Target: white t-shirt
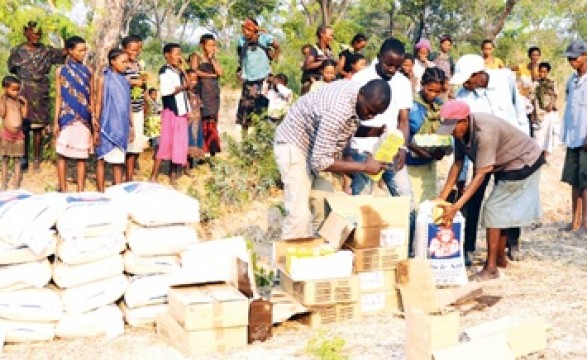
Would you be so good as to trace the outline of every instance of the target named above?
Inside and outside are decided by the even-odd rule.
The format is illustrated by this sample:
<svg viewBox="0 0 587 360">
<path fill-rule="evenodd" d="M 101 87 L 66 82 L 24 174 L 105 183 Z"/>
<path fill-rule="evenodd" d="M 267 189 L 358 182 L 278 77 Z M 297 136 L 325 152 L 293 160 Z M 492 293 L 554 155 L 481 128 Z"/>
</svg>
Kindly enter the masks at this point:
<svg viewBox="0 0 587 360">
<path fill-rule="evenodd" d="M 275 118 L 280 118 L 284 116 L 287 111 L 292 100 L 293 94 L 292 90 L 281 84 L 277 84 L 277 89 L 270 89 L 267 94 L 267 97 L 269 101 L 268 110 L 268 116 Z"/>
<path fill-rule="evenodd" d="M 173 110 L 177 116 L 182 116 L 191 111 L 186 91 L 181 91 L 175 94 L 174 94 L 176 87 L 182 86 L 185 80 L 182 80 L 182 74 L 168 65 L 164 65 L 161 69 L 159 73 L 160 90 L 163 101 L 163 107 Z"/>
<path fill-rule="evenodd" d="M 391 100 L 390 104 L 384 113 L 377 116 L 371 120 L 365 122 L 361 122 L 361 126 L 372 127 L 380 127 L 385 124 L 388 129 L 395 129 L 398 125 L 398 118 L 399 110 L 404 109 L 412 109 L 413 101 L 412 87 L 410 81 L 402 74 L 398 72 L 388 81 L 391 89 Z M 375 65 L 371 65 L 357 73 L 352 77 L 352 81 L 358 82 L 364 85 L 370 81 L 381 78 L 377 73 L 375 69 Z M 351 140 L 351 148 L 356 150 L 372 152 L 374 147 L 378 140 L 376 137 L 364 138 L 353 137 Z"/>
</svg>

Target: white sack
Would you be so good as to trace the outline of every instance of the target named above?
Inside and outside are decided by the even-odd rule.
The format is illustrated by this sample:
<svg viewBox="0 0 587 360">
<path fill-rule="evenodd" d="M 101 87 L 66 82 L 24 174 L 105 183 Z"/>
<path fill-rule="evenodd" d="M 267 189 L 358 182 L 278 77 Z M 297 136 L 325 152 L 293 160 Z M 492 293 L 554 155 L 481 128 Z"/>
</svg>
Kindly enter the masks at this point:
<svg viewBox="0 0 587 360">
<path fill-rule="evenodd" d="M 172 224 L 195 223 L 199 222 L 199 202 L 195 199 L 187 195 L 172 188 L 158 184 L 147 182 L 131 182 L 109 187 L 105 193 L 114 199 L 119 200 L 127 206 L 130 217 L 135 222 L 144 226 L 152 226 Z"/>
<path fill-rule="evenodd" d="M 23 322 L 6 320 L 0 319 L 0 329 L 4 329 L 5 333 L 5 341 L 8 343 L 16 343 L 53 340 L 55 336 L 55 323 L 49 322 Z"/>
<path fill-rule="evenodd" d="M 124 232 L 128 219 L 128 214 L 125 207 L 101 193 L 93 192 L 84 192 L 86 193 L 64 194 L 65 206 L 63 211 L 59 215 L 57 219 L 57 228 L 62 238 L 68 240 L 72 238 L 88 236 L 97 236 L 115 234 Z"/>
<path fill-rule="evenodd" d="M 43 260 L 11 265 L 0 266 L 0 291 L 9 290 L 13 290 L 33 287 L 37 288 L 41 288 L 48 284 L 51 278 L 51 263 L 46 259 Z"/>
<path fill-rule="evenodd" d="M 64 311 L 69 314 L 81 314 L 98 308 L 114 302 L 121 298 L 126 290 L 128 283 L 127 277 L 121 274 L 107 279 L 102 280 L 59 291 L 64 305 Z"/>
<path fill-rule="evenodd" d="M 11 245 L 0 240 L 0 265 L 9 265 L 40 260 L 54 254 L 56 250 L 56 240 L 53 231 L 49 230 L 42 236 L 46 236 L 46 240 L 48 244 L 45 249 L 38 253 L 33 252 L 27 245 Z"/>
<path fill-rule="evenodd" d="M 123 252 L 126 247 L 126 238 L 122 232 L 118 234 L 108 235 L 97 237 L 88 237 L 65 240 L 61 239 L 58 241 L 56 253 L 60 260 L 67 264 L 74 265 L 81 264 L 98 260 Z"/>
<path fill-rule="evenodd" d="M 414 239 L 414 245 L 415 257 L 420 258 L 429 259 L 433 272 L 436 285 L 462 285 L 467 283 L 468 281 L 464 260 L 464 228 L 465 222 L 460 212 L 457 213 L 450 228 L 442 228 L 435 224 L 433 220 L 433 210 L 434 202 L 430 201 L 424 201 L 419 207 L 416 223 L 416 227 Z"/>
<path fill-rule="evenodd" d="M 120 307 L 124 315 L 126 323 L 133 327 L 138 327 L 151 326 L 155 325 L 157 316 L 160 314 L 168 311 L 168 304 L 161 304 L 144 306 L 138 307 L 134 309 L 130 309 L 124 302 L 120 302 Z"/>
<path fill-rule="evenodd" d="M 125 272 L 130 274 L 137 275 L 168 274 L 169 274 L 177 270 L 180 266 L 179 257 L 175 255 L 149 256 L 139 256 L 131 250 L 127 250 L 124 254 L 124 264 Z"/>
<path fill-rule="evenodd" d="M 198 243 L 197 231 L 193 228 L 185 225 L 176 225 L 152 227 L 144 227 L 130 222 L 127 231 L 127 239 L 129 246 L 134 253 L 140 256 L 169 255 L 176 255 L 188 249 L 190 246 Z"/>
<path fill-rule="evenodd" d="M 86 313 L 77 315 L 66 315 L 56 324 L 55 331 L 55 335 L 60 338 L 70 338 L 93 337 L 101 335 L 105 335 L 111 338 L 123 334 L 124 330 L 124 326 L 123 315 L 120 309 L 115 305 L 111 304 Z"/>
<path fill-rule="evenodd" d="M 142 306 L 166 303 L 167 301 L 169 288 L 171 284 L 171 275 L 150 275 L 152 276 L 131 277 L 130 283 L 124 295 L 124 300 L 127 306 L 131 309 Z"/>
<path fill-rule="evenodd" d="M 5 243 L 15 246 L 26 245 L 35 253 L 40 253 L 47 247 L 49 239 L 45 235 L 49 229 L 55 225 L 62 203 L 61 197 L 57 194 L 53 193 L 41 195 L 33 195 L 28 192 L 20 190 L 14 190 L 15 191 L 0 192 L 0 240 Z"/>
<path fill-rule="evenodd" d="M 124 270 L 123 260 L 122 256 L 117 254 L 103 259 L 78 265 L 68 265 L 58 260 L 54 263 L 53 270 L 53 280 L 60 288 L 68 288 L 81 285 L 95 281 L 112 277 L 119 274 L 122 274 Z"/>
<path fill-rule="evenodd" d="M 5 292 L 0 292 L 0 317 L 7 320 L 20 321 L 47 322 L 61 319 L 63 315 L 63 304 L 59 295 L 54 290 L 47 288 L 41 289 L 28 289 Z"/>
</svg>

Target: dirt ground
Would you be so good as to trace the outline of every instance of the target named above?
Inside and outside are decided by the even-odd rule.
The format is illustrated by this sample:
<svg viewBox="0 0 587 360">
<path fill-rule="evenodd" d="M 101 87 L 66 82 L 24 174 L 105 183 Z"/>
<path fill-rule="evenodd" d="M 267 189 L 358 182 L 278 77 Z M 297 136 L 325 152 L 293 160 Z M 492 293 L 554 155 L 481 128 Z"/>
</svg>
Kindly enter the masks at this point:
<svg viewBox="0 0 587 360">
<path fill-rule="evenodd" d="M 587 359 L 587 287 L 587 247 L 585 238 L 561 230 L 570 219 L 570 188 L 559 181 L 564 155 L 563 148 L 557 148 L 542 171 L 541 192 L 544 215 L 541 223 L 524 229 L 522 235 L 523 261 L 511 264 L 499 279 L 485 284 L 483 293 L 501 298 L 496 304 L 481 311 L 475 311 L 461 317 L 461 328 L 475 325 L 507 315 L 542 316 L 548 324 L 547 349 L 541 353 L 530 355 L 528 359 Z M 155 334 L 154 328 L 135 329 L 127 327 L 125 334 L 113 339 L 102 337 L 86 339 L 62 340 L 40 343 L 7 345 L 0 357 L 4 359 L 139 359 L 185 359 L 186 357 L 168 345 Z M 389 312 L 374 316 L 366 316 L 362 320 L 325 326 L 326 336 L 343 338 L 346 342 L 344 353 L 352 359 L 404 359 L 405 324 L 401 317 Z M 253 239 L 257 250 L 263 256 L 269 256 L 271 241 L 278 237 L 281 216 L 273 204 L 280 199 L 273 199 L 264 203 L 253 203 L 247 210 L 237 214 L 228 214 L 208 225 L 208 235 L 214 238 L 237 234 Z M 199 359 L 299 359 L 311 358 L 306 351 L 308 340 L 316 336 L 316 331 L 292 322 L 275 327 L 274 336 L 271 340 L 221 354 L 209 354 L 193 357 Z M 38 193 L 55 185 L 54 167 L 47 162 L 39 175 L 27 174 L 23 186 Z M 478 260 L 484 259 L 484 235 L 480 230 Z M 138 177 L 151 169 L 145 154 Z M 222 127 L 233 133 L 239 130 L 227 121 Z"/>
</svg>

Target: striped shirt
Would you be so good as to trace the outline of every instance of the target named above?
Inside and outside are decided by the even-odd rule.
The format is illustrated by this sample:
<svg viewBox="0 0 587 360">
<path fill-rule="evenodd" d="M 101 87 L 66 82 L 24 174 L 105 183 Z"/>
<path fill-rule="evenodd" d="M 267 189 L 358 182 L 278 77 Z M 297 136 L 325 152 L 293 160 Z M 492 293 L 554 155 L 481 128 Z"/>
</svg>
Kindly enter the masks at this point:
<svg viewBox="0 0 587 360">
<path fill-rule="evenodd" d="M 277 127 L 275 139 L 276 144 L 290 144 L 299 148 L 306 156 L 309 168 L 315 173 L 329 167 L 339 157 L 358 127 L 358 117 L 356 111 L 357 96 L 362 84 L 345 80 L 340 80 L 322 87 L 317 91 L 306 94 L 293 104 L 281 124 Z"/>
<path fill-rule="evenodd" d="M 145 83 L 143 86 L 131 86 L 131 102 L 132 112 L 142 112 L 144 108 L 144 93 L 146 89 Z M 129 62 L 129 67 L 122 74 L 126 76 L 132 80 L 136 80 L 141 78 L 141 73 L 143 70 L 138 62 Z"/>
</svg>

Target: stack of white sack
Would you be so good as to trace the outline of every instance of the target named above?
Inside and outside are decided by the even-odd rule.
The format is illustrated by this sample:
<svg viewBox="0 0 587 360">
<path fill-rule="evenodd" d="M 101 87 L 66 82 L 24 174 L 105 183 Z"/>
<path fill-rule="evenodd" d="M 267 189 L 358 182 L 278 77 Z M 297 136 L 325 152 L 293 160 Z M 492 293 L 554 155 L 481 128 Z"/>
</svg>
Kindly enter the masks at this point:
<svg viewBox="0 0 587 360">
<path fill-rule="evenodd" d="M 62 299 L 65 316 L 56 324 L 55 335 L 62 338 L 89 337 L 99 335 L 116 336 L 124 332 L 124 325 L 122 313 L 114 304 L 122 297 L 128 286 L 128 280 L 124 273 L 124 260 L 121 254 L 126 247 L 126 239 L 124 234 L 128 221 L 128 214 L 126 208 L 103 194 L 90 192 L 75 194 L 64 194 L 65 205 L 57 220 L 58 242 L 56 252 L 57 256 L 53 265 L 53 280 Z"/>
<path fill-rule="evenodd" d="M 61 208 L 61 197 L 57 194 L 34 195 L 25 191 L 14 191 L 0 192 L 0 333 L 6 342 L 21 342 L 51 340 L 55 335 L 55 323 L 63 317 L 63 308 L 61 300 L 56 292 L 46 287 L 51 279 L 51 264 L 47 258 L 55 253 L 56 245 L 53 228 Z"/>
<path fill-rule="evenodd" d="M 158 314 L 167 311 L 167 301 L 168 289 L 172 284 L 173 274 L 180 272 L 180 254 L 198 242 L 196 226 L 199 221 L 199 204 L 197 200 L 166 186 L 145 182 L 132 182 L 108 188 L 106 194 L 125 206 L 131 219 L 126 234 L 129 249 L 124 253 L 124 262 L 125 272 L 133 277 L 120 305 L 127 323 L 132 326 L 147 326 L 154 325 Z"/>
</svg>

